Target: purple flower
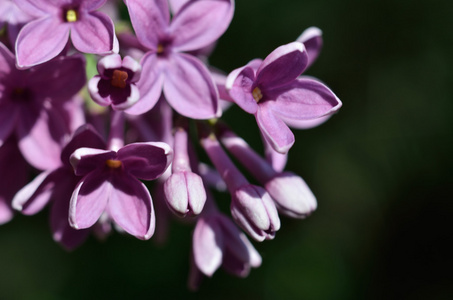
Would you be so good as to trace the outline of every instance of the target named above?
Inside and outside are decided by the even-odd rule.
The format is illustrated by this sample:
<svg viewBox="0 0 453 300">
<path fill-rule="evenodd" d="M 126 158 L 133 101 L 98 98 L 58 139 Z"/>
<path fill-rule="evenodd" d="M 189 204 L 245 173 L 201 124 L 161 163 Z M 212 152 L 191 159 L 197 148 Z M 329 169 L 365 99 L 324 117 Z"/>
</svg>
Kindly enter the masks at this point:
<svg viewBox="0 0 453 300">
<path fill-rule="evenodd" d="M 294 136 L 286 124 L 292 121 L 315 119 L 333 113 L 341 107 L 341 102 L 329 88 L 313 78 L 298 78 L 308 64 L 308 56 L 303 44 L 298 41 L 279 47 L 266 57 L 264 61 L 254 60 L 244 67 L 235 70 L 228 76 L 226 86 L 235 102 L 244 110 L 250 114 L 254 114 L 261 132 L 265 138 L 275 150 L 281 153 L 286 153 L 294 143 Z"/>
<path fill-rule="evenodd" d="M 69 205 L 72 193 L 81 177 L 75 175 L 69 160 L 71 154 L 77 149 L 81 147 L 88 147 L 105 148 L 105 142 L 94 130 L 90 125 L 84 125 L 77 130 L 71 139 L 63 149 L 60 157 L 61 163 L 59 167 L 55 169 L 43 172 L 16 194 L 13 200 L 13 207 L 26 215 L 32 215 L 38 213 L 51 201 L 50 222 L 54 240 L 62 244 L 65 248 L 69 250 L 73 249 L 82 243 L 88 235 L 91 230 L 75 230 L 69 224 L 68 219 Z"/>
<path fill-rule="evenodd" d="M 217 92 L 209 71 L 198 58 L 182 52 L 193 51 L 205 47 L 219 38 L 227 28 L 233 15 L 233 0 L 222 0 L 190 1 L 183 5 L 174 16 L 170 23 L 170 13 L 167 0 L 140 1 L 136 0 L 125 0 L 137 37 L 141 44 L 149 50 L 142 59 L 143 73 L 148 75 L 142 77 L 138 84 L 142 100 L 126 111 L 132 114 L 141 114 L 151 109 L 157 102 L 163 90 L 166 99 L 178 113 L 187 117 L 198 119 L 207 119 L 220 115 Z"/>
<path fill-rule="evenodd" d="M 0 148 L 0 179 L 1 177 L 0 186 L 0 225 L 6 223 L 13 217 L 13 213 L 11 205 L 11 201 L 18 190 L 27 183 L 30 168 L 26 161 L 25 161 L 17 147 L 16 139 L 8 139 Z"/>
<path fill-rule="evenodd" d="M 0 147 L 9 136 L 15 134 L 18 140 L 19 148 L 27 161 L 35 167 L 42 170 L 57 168 L 60 164 L 59 157 L 64 139 L 69 135 L 72 128 L 79 118 L 79 108 L 75 106 L 70 110 L 72 97 L 82 88 L 85 83 L 84 59 L 80 56 L 62 57 L 28 70 L 16 70 L 14 56 L 2 43 L 0 45 Z"/>
<path fill-rule="evenodd" d="M 117 151 L 105 150 L 90 148 L 80 148 L 72 154 L 70 160 L 76 175 L 83 176 L 82 180 L 78 183 L 72 195 L 69 212 L 69 219 L 71 226 L 77 229 L 89 228 L 96 222 L 104 211 L 126 232 L 141 239 L 148 239 L 153 235 L 155 226 L 155 219 L 151 196 L 145 185 L 137 179 L 150 180 L 156 179 L 166 170 L 172 159 L 172 151 L 166 143 L 153 142 L 147 143 L 135 143 L 124 146 Z"/>
<path fill-rule="evenodd" d="M 259 183 L 263 185 L 274 201 L 279 211 L 288 216 L 298 218 L 303 218 L 309 215 L 316 209 L 317 205 L 316 199 L 310 189 L 302 178 L 290 172 L 278 172 L 263 158 L 250 148 L 248 144 L 242 139 L 226 129 L 222 131 L 221 138 L 222 143 L 245 167 L 257 179 Z"/>
<path fill-rule="evenodd" d="M 17 64 L 19 68 L 25 68 L 40 64 L 55 57 L 63 50 L 67 43 L 70 35 L 74 47 L 81 52 L 87 53 L 106 54 L 114 52 L 118 53 L 118 42 L 114 33 L 114 25 L 112 21 L 108 16 L 101 12 L 95 11 L 103 5 L 106 0 L 57 0 L 53 1 L 37 0 L 15 0 L 16 4 L 25 12 L 38 18 L 24 26 L 20 32 L 16 42 Z"/>
<path fill-rule="evenodd" d="M 174 145 L 174 158 L 172 164 L 172 173 L 165 183 L 164 190 L 168 206 L 176 213 L 183 216 L 189 213 L 190 214 L 196 215 L 200 214 L 204 206 L 206 199 L 206 193 L 202 179 L 199 175 L 191 171 L 190 162 L 188 152 L 188 134 L 186 130 L 181 127 L 175 130 Z"/>
<path fill-rule="evenodd" d="M 249 274 L 251 267 L 259 267 L 261 264 L 261 257 L 247 238 L 234 224 L 229 218 L 218 212 L 200 217 L 197 222 L 193 235 L 193 254 L 196 267 L 205 275 L 211 277 L 217 269 L 221 266 L 230 273 L 241 277 L 245 277 Z"/>
<path fill-rule="evenodd" d="M 99 74 L 93 77 L 88 83 L 88 89 L 93 100 L 98 104 L 102 106 L 107 106 L 111 105 L 114 110 L 124 110 L 130 107 L 138 101 L 140 97 L 140 93 L 135 83 L 139 80 L 141 72 L 141 65 L 129 56 L 125 56 L 122 61 L 120 54 L 112 54 L 99 60 L 97 67 Z"/>
<path fill-rule="evenodd" d="M 215 136 L 210 135 L 202 139 L 201 143 L 206 152 L 225 182 L 232 196 L 231 207 L 231 213 L 237 224 L 253 238 L 258 241 L 262 241 L 265 239 L 273 239 L 280 226 L 280 221 L 276 207 L 269 194 L 261 187 L 250 184 L 247 180 L 234 165 L 232 161 L 223 150 Z"/>
</svg>

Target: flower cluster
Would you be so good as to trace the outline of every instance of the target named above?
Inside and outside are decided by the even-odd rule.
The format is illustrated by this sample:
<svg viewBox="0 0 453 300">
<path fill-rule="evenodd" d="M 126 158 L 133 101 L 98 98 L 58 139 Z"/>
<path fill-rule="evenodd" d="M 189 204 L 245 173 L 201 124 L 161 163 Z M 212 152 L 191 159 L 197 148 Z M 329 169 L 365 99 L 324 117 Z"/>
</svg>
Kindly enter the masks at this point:
<svg viewBox="0 0 453 300">
<path fill-rule="evenodd" d="M 322 45 L 321 31 L 313 27 L 308 29 L 295 41 L 278 47 L 263 59 L 255 59 L 226 75 L 207 65 L 207 58 L 221 35 L 227 30 L 234 13 L 234 0 L 124 0 L 132 26 L 115 33 L 114 24 L 121 22 L 115 10 L 121 4 L 112 0 L 3 0 L 0 4 L 0 25 L 3 29 L 0 48 L 0 224 L 8 222 L 16 210 L 26 215 L 36 214 L 49 204 L 53 239 L 69 250 L 80 246 L 91 233 L 104 239 L 114 228 L 144 240 L 150 239 L 156 230 L 164 233 L 165 221 L 156 225 L 156 217 L 165 220 L 172 214 L 190 220 L 194 225 L 189 284 L 193 289 L 198 286 L 203 275 L 210 276 L 221 266 L 228 272 L 243 277 L 261 264 L 261 257 L 246 235 L 258 242 L 273 239 L 280 228 L 279 214 L 303 219 L 316 209 L 317 203 L 311 190 L 300 176 L 284 170 L 287 154 L 295 140 L 291 128 L 311 128 L 322 123 L 341 107 L 341 102 L 331 90 L 317 79 L 301 75 L 316 60 Z M 265 156 L 257 153 L 221 119 L 222 111 L 235 104 L 255 117 L 266 151 Z M 230 213 L 219 210 L 213 195 L 214 190 L 227 190 L 231 195 Z M 97 61 L 98 74 L 87 79 L 86 60 Z M 200 161 L 194 150 L 197 140 L 212 163 Z M 250 173 L 244 176 L 229 155 Z M 151 198 L 150 185 L 155 189 Z"/>
</svg>

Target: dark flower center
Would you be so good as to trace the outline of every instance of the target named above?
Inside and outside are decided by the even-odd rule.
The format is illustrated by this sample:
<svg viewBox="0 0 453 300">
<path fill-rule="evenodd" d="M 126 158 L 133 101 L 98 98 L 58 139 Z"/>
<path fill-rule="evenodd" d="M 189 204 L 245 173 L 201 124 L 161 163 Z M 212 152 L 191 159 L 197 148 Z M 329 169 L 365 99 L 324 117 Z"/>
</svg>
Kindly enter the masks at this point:
<svg viewBox="0 0 453 300">
<path fill-rule="evenodd" d="M 125 88 L 127 84 L 126 80 L 128 79 L 128 73 L 124 71 L 118 70 L 114 70 L 113 73 L 111 81 L 111 85 L 115 87 L 121 88 Z"/>
<path fill-rule="evenodd" d="M 27 102 L 31 100 L 32 98 L 32 94 L 29 89 L 23 88 L 14 88 L 12 91 L 11 96 L 11 100 L 17 102 Z"/>
</svg>

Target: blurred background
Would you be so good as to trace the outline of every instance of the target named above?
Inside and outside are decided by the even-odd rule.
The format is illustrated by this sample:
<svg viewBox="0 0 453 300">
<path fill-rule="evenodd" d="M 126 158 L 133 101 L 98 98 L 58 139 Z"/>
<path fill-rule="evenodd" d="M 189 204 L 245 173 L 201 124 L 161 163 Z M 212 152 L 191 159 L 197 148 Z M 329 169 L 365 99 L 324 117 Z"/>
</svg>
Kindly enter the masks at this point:
<svg viewBox="0 0 453 300">
<path fill-rule="evenodd" d="M 145 242 L 115 233 L 103 242 L 90 238 L 84 246 L 69 253 L 51 240 L 46 210 L 35 217 L 16 216 L 11 222 L 0 227 L 0 299 L 131 299 L 138 298 L 173 299 L 177 298 L 194 299 L 346 299 L 453 299 L 452 225 L 453 199 L 453 73 L 453 23 L 448 1 L 370 0 L 238 0 L 232 25 L 220 40 L 210 62 L 227 73 L 255 58 L 263 58 L 278 46 L 295 40 L 307 27 L 316 26 L 323 30 L 324 46 L 318 61 L 305 73 L 323 80 L 343 102 L 343 108 L 327 122 L 315 129 L 295 131 L 296 143 L 290 152 L 287 169 L 301 175 L 312 189 L 318 200 L 318 210 L 306 220 L 295 220 L 282 217 L 282 227 L 274 240 L 254 244 L 263 258 L 263 264 L 245 279 L 236 278 L 220 270 L 211 278 L 205 278 L 199 292 L 191 292 L 186 289 L 192 227 L 176 222 L 172 223 L 166 244 L 158 245 L 152 240 Z M 231 126 L 258 150 L 261 146 L 254 117 L 233 107 L 223 116 Z M 228 205 L 228 195 L 219 195 L 218 199 Z"/>
</svg>

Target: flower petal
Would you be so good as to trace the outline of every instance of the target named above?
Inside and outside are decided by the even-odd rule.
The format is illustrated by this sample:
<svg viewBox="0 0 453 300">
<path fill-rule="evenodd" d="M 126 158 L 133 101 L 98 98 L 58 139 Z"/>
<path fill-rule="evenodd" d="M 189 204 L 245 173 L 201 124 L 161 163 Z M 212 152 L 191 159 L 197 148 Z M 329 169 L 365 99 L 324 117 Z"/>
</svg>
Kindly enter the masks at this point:
<svg viewBox="0 0 453 300">
<path fill-rule="evenodd" d="M 106 54 L 116 52 L 115 46 L 115 40 L 116 40 L 113 21 L 108 16 L 101 12 L 95 11 L 83 15 L 83 16 L 79 21 L 72 23 L 71 30 L 71 39 L 75 48 L 81 52 L 99 54 Z"/>
<path fill-rule="evenodd" d="M 113 159 L 117 157 L 116 152 L 109 150 L 104 150 L 100 149 L 90 148 L 83 147 L 76 150 L 70 157 L 70 162 L 74 169 L 76 176 L 83 176 L 96 169 L 103 167 L 108 159 Z"/>
<path fill-rule="evenodd" d="M 16 60 L 18 68 L 27 68 L 50 60 L 62 52 L 68 41 L 70 28 L 68 24 L 62 23 L 62 21 L 55 17 L 48 17 L 36 20 L 29 23 L 23 27 L 18 36 L 16 44 Z"/>
<path fill-rule="evenodd" d="M 209 0 L 205 1 L 191 1 L 182 7 L 174 17 L 170 26 L 170 30 L 171 34 L 174 38 L 172 46 L 175 51 L 179 52 L 196 50 L 206 46 L 216 41 L 225 31 L 228 27 L 233 16 L 234 8 L 234 1 L 230 0 Z"/>
<path fill-rule="evenodd" d="M 124 174 L 112 176 L 112 181 L 113 189 L 110 195 L 108 207 L 108 212 L 117 224 L 128 233 L 135 236 L 140 239 L 147 240 L 153 235 L 155 227 L 155 219 L 154 210 L 152 204 L 152 200 L 148 190 L 145 185 L 135 178 Z"/>
<path fill-rule="evenodd" d="M 125 0 L 129 13 L 131 21 L 137 37 L 141 44 L 152 50 L 156 50 L 159 42 L 159 38 L 165 35 L 170 21 L 170 14 L 167 0 L 153 0 L 149 1 L 135 0 Z"/>
<path fill-rule="evenodd" d="M 30 15 L 39 17 L 40 16 L 57 13 L 59 8 L 55 5 L 54 1 L 38 0 L 14 0 L 14 2 L 19 8 L 25 12 Z"/>
<path fill-rule="evenodd" d="M 255 79 L 255 71 L 250 67 L 246 66 L 241 68 L 240 68 L 233 71 L 228 75 L 227 80 L 225 85 L 235 103 L 248 113 L 253 114 L 258 110 L 258 105 L 254 98 L 252 93 L 252 89 Z"/>
<path fill-rule="evenodd" d="M 296 41 L 303 43 L 307 51 L 308 57 L 308 63 L 307 67 L 311 66 L 316 59 L 319 55 L 322 47 L 323 42 L 322 37 L 322 32 L 319 28 L 315 27 L 309 27 L 298 37 Z"/>
<path fill-rule="evenodd" d="M 255 115 L 258 125 L 264 137 L 269 143 L 273 148 L 276 151 L 283 154 L 287 153 L 294 143 L 295 139 L 293 134 L 286 124 L 278 117 L 274 113 L 270 105 L 267 104 L 271 102 L 266 102 L 260 105 L 259 104 L 259 109 Z"/>
<path fill-rule="evenodd" d="M 257 72 L 256 84 L 261 87 L 261 86 L 267 90 L 276 87 L 287 84 L 298 77 L 303 72 L 307 65 L 308 61 L 308 56 L 303 44 L 298 42 L 294 42 L 281 46 L 276 49 L 266 57 Z"/>
<path fill-rule="evenodd" d="M 104 211 L 111 193 L 112 193 L 112 186 L 105 174 L 101 172 L 91 172 L 83 178 L 77 185 L 71 197 L 69 211 L 69 222 L 72 227 L 76 229 L 81 229 L 88 228 L 94 225 Z"/>
<path fill-rule="evenodd" d="M 162 71 L 162 67 L 163 67 L 155 53 L 148 52 L 141 60 L 142 69 L 142 73 L 147 75 L 142 77 L 137 83 L 140 95 L 140 100 L 131 107 L 126 110 L 127 114 L 139 115 L 144 113 L 150 110 L 155 106 L 159 99 L 162 93 L 162 89 L 164 81 L 164 75 Z"/>
<path fill-rule="evenodd" d="M 126 97 L 123 96 L 121 97 L 118 96 L 118 100 L 123 100 L 124 97 L 126 99 L 122 102 L 120 102 L 116 103 L 115 99 L 112 94 L 109 98 L 113 98 L 112 104 L 112 108 L 115 110 L 120 110 L 122 111 L 127 109 L 134 105 L 140 98 L 140 93 L 138 87 L 134 84 L 130 84 L 129 87 L 129 95 Z"/>
<path fill-rule="evenodd" d="M 13 103 L 9 102 L 4 103 L 0 103 L 0 118 L 1 122 L 0 131 L 0 148 L 12 133 L 16 126 L 17 120 L 19 118 L 20 114 Z"/>
<path fill-rule="evenodd" d="M 173 157 L 173 151 L 167 144 L 160 142 L 146 142 L 142 143 L 134 143 L 126 145 L 118 151 L 118 159 L 122 161 L 124 167 L 131 175 L 144 180 L 153 180 L 163 174 L 168 167 Z"/>
<path fill-rule="evenodd" d="M 98 61 L 97 66 L 98 73 L 99 73 L 101 77 L 106 75 L 105 74 L 106 70 L 113 69 L 121 68 L 122 64 L 122 60 L 120 55 L 115 53 L 110 55 L 105 56 Z"/>
<path fill-rule="evenodd" d="M 18 122 L 18 127 L 19 147 L 23 155 L 28 162 L 38 169 L 43 170 L 54 169 L 58 168 L 61 164 L 59 157 L 61 152 L 63 140 L 68 131 L 68 127 L 62 117 L 57 111 L 44 109 L 30 107 L 26 109 L 22 109 L 21 114 L 20 122 Z"/>
<path fill-rule="evenodd" d="M 341 107 L 342 103 L 329 88 L 317 80 L 310 78 L 300 78 L 288 85 L 275 89 L 268 93 L 275 101 L 269 101 L 269 106 L 271 106 L 273 111 L 285 120 L 287 119 L 304 120 L 315 119 L 332 113 L 336 111 Z"/>
<path fill-rule="evenodd" d="M 208 70 L 198 59 L 190 55 L 180 53 L 172 55 L 169 59 L 166 71 L 166 77 L 164 83 L 164 93 L 167 100 L 174 109 L 179 113 L 184 116 L 195 119 L 207 119 L 217 117 L 220 115 L 217 92 L 212 78 Z"/>
<path fill-rule="evenodd" d="M 193 234 L 193 251 L 195 263 L 202 273 L 208 276 L 212 276 L 216 270 L 220 267 L 223 257 L 224 240 L 221 228 L 217 222 L 212 222 L 210 218 L 199 218 Z"/>
</svg>

